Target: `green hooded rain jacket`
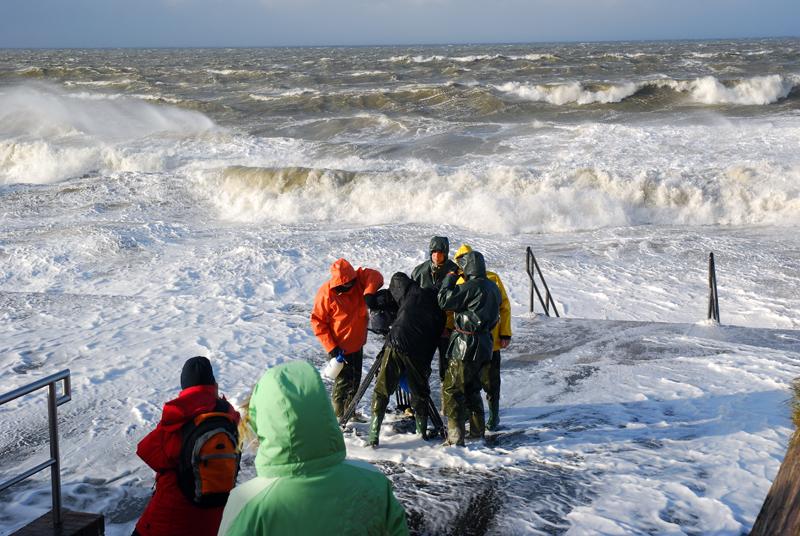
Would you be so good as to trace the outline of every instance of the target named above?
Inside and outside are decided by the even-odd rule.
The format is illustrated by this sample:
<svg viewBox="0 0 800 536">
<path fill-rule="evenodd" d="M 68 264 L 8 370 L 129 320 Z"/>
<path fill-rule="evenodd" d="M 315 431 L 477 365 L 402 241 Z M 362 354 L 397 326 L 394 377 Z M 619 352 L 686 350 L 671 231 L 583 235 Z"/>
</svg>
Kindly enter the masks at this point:
<svg viewBox="0 0 800 536">
<path fill-rule="evenodd" d="M 404 509 L 394 497 L 391 483 L 379 470 L 364 462 L 347 460 L 343 438 L 319 374 L 309 363 L 297 360 L 277 366 L 267 371 L 254 388 L 249 407 L 250 424 L 258 438 L 259 446 L 255 461 L 257 477 L 237 487 L 232 491 L 225 509 L 218 536 L 321 535 L 408 535 Z"/>
</svg>

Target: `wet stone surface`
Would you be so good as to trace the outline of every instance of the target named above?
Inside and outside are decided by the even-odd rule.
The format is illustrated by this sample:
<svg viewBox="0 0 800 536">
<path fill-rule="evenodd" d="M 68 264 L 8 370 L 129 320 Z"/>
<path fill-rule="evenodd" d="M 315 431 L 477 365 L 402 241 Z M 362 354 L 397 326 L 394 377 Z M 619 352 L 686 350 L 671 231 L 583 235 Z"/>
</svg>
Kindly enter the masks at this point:
<svg viewBox="0 0 800 536">
<path fill-rule="evenodd" d="M 569 464 L 523 462 L 491 470 L 452 468 L 432 468 L 383 461 L 376 463 L 392 481 L 397 498 L 406 508 L 410 530 L 412 535 L 563 534 L 568 530 L 567 514 L 576 506 L 590 502 L 592 498 L 591 483 L 597 475 L 589 474 Z M 505 433 L 497 434 L 487 441 L 486 447 L 515 448 L 530 441 L 534 438 L 522 431 L 512 431 Z"/>
</svg>

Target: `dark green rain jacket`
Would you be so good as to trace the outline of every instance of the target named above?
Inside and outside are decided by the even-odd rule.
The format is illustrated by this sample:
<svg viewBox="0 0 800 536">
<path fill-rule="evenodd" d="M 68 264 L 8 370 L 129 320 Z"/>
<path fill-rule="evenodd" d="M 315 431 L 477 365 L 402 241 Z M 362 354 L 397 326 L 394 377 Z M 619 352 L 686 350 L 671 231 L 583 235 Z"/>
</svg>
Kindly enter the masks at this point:
<svg viewBox="0 0 800 536">
<path fill-rule="evenodd" d="M 411 278 L 419 284 L 422 289 L 432 288 L 438 292 L 444 277 L 450 272 L 458 272 L 459 268 L 457 264 L 449 258 L 449 241 L 447 237 L 434 236 L 430 242 L 428 260 L 415 267 L 412 273 Z M 437 267 L 433 265 L 429 255 L 436 251 L 444 251 L 446 261 L 441 265 Z"/>
<path fill-rule="evenodd" d="M 467 281 L 457 286 L 458 275 L 449 274 L 443 281 L 438 296 L 439 305 L 444 310 L 454 312 L 454 329 L 451 335 L 447 354 L 448 358 L 481 363 L 491 359 L 493 347 L 491 331 L 499 319 L 499 308 L 501 301 L 501 295 L 497 285 L 486 277 L 485 261 L 479 252 L 473 251 L 461 256 L 464 275 Z"/>
</svg>

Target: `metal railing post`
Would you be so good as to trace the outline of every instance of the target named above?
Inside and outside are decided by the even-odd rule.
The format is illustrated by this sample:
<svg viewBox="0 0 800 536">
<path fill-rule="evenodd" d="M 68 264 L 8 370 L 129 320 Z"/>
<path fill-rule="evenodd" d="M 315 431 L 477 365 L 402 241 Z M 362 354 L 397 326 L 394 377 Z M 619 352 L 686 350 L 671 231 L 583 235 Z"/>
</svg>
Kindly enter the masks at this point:
<svg viewBox="0 0 800 536">
<path fill-rule="evenodd" d="M 537 261 L 530 247 L 526 248 L 526 270 L 529 276 L 531 284 L 530 297 L 530 305 L 529 312 L 534 312 L 534 292 L 543 308 L 546 315 L 550 317 L 550 306 L 552 305 L 555 316 L 560 317 L 557 308 L 547 285 Z M 543 299 L 535 280 L 535 276 L 537 272 L 545 291 L 545 299 Z"/>
<path fill-rule="evenodd" d="M 718 296 L 714 255 L 712 251 L 709 255 L 708 273 L 709 289 L 708 319 L 714 319 L 719 325 L 720 321 L 720 317 Z"/>
<path fill-rule="evenodd" d="M 51 481 L 53 520 L 55 532 L 60 534 L 60 529 L 63 523 L 62 512 L 59 447 L 58 440 L 57 407 L 71 400 L 71 393 L 70 370 L 66 369 L 4 394 L 0 395 L 0 405 L 2 405 L 46 386 L 48 387 L 48 397 L 47 402 L 50 451 L 50 459 L 6 481 L 0 483 L 0 492 L 49 467 L 51 471 Z M 63 380 L 63 392 L 62 396 L 57 396 L 57 384 Z"/>
<path fill-rule="evenodd" d="M 50 455 L 53 462 L 51 466 L 51 479 L 53 514 L 53 520 L 54 526 L 57 530 L 62 524 L 61 501 L 60 462 L 58 440 L 56 383 L 50 383 L 48 386 L 48 416 L 50 451 Z"/>
</svg>

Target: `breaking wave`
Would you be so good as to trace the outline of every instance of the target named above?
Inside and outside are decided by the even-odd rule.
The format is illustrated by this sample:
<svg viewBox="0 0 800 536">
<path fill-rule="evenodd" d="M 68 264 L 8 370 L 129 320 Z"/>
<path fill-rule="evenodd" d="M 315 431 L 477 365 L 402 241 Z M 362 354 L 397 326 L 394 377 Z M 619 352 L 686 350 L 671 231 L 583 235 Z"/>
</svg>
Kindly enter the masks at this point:
<svg viewBox="0 0 800 536">
<path fill-rule="evenodd" d="M 788 78 L 778 75 L 769 75 L 728 82 L 723 82 L 711 76 L 705 77 L 690 81 L 678 81 L 670 80 L 656 83 L 656 85 L 669 87 L 679 92 L 688 93 L 695 102 L 705 104 L 765 105 L 774 103 L 786 98 L 792 90 L 800 81 L 796 77 Z"/>
<path fill-rule="evenodd" d="M 561 105 L 570 104 L 617 103 L 635 95 L 642 95 L 655 89 L 668 89 L 688 97 L 690 102 L 709 105 L 724 104 L 749 105 L 767 105 L 781 101 L 800 88 L 800 76 L 767 75 L 738 80 L 723 81 L 711 76 L 690 80 L 659 79 L 640 82 L 626 82 L 618 84 L 583 84 L 577 81 L 560 84 L 528 84 L 512 82 L 494 86 L 500 92 L 525 100 Z"/>
<path fill-rule="evenodd" d="M 336 111 L 371 109 L 385 111 L 404 109 L 412 112 L 419 106 L 449 106 L 457 102 L 460 107 L 486 114 L 504 109 L 510 96 L 514 100 L 545 103 L 559 106 L 619 103 L 635 97 L 639 106 L 644 107 L 657 103 L 716 105 L 764 105 L 775 104 L 800 93 L 800 75 L 768 75 L 736 80 L 720 80 L 711 76 L 688 80 L 678 80 L 667 78 L 609 83 L 571 81 L 562 83 L 538 84 L 512 81 L 488 86 L 476 82 L 466 83 L 447 82 L 435 84 L 415 84 L 402 86 L 323 92 L 315 88 L 301 87 L 284 90 L 266 90 L 262 93 L 248 95 L 251 100 L 285 105 Z"/>
<path fill-rule="evenodd" d="M 442 62 L 470 63 L 487 62 L 498 60 L 513 61 L 529 61 L 533 62 L 547 60 L 558 60 L 556 55 L 544 53 L 543 54 L 533 53 L 521 55 L 487 54 L 477 55 L 455 56 L 436 55 L 426 56 L 419 55 L 415 56 L 409 55 L 403 55 L 393 56 L 387 59 L 381 61 L 385 62 L 396 63 L 420 64 Z"/>
<path fill-rule="evenodd" d="M 539 102 L 547 102 L 551 104 L 560 105 L 571 103 L 581 104 L 602 103 L 612 103 L 619 102 L 637 92 L 640 88 L 637 84 L 631 83 L 616 86 L 612 85 L 604 87 L 587 87 L 577 82 L 565 84 L 543 85 L 532 85 L 515 82 L 510 82 L 496 86 L 496 89 L 504 93 L 513 95 L 522 99 Z"/>
<path fill-rule="evenodd" d="M 779 185 L 800 183 L 800 168 L 784 169 L 733 167 L 720 171 L 711 177 L 678 180 L 670 174 L 649 172 L 626 176 L 594 168 L 575 169 L 568 172 L 541 172 L 513 167 L 497 166 L 482 172 L 459 170 L 446 175 L 433 169 L 393 172 L 356 172 L 298 167 L 272 168 L 230 167 L 204 175 L 199 181 L 202 191 L 219 210 L 223 218 L 237 221 L 328 224 L 338 222 L 369 225 L 400 223 L 452 224 L 482 232 L 510 233 L 529 232 L 558 232 L 621 226 L 655 224 L 729 224 L 733 225 L 754 224 L 795 225 L 800 223 L 800 191 Z"/>
<path fill-rule="evenodd" d="M 47 183 L 98 171 L 159 171 L 171 157 L 171 145 L 180 140 L 213 129 L 214 123 L 203 114 L 167 106 L 157 106 L 137 99 L 116 97 L 110 99 L 91 94 L 72 94 L 44 85 L 15 87 L 0 93 L 0 183 Z M 155 138 L 159 141 L 151 146 L 147 141 Z"/>
</svg>

